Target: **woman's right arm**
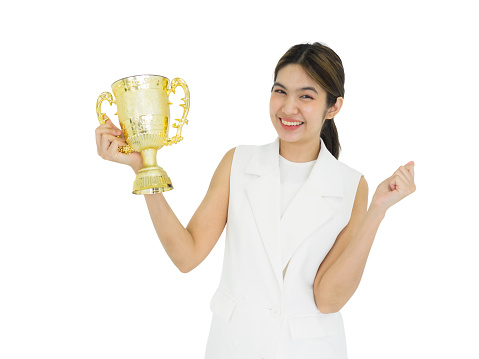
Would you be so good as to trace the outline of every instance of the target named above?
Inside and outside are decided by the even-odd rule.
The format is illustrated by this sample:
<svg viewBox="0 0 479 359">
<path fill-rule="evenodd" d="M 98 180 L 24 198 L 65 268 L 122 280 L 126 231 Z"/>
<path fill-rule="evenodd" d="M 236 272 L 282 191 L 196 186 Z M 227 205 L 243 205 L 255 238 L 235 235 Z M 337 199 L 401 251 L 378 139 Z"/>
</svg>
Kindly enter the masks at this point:
<svg viewBox="0 0 479 359">
<path fill-rule="evenodd" d="M 229 184 L 231 167 L 235 148 L 231 148 L 224 156 L 214 173 L 207 192 L 202 202 L 194 214 L 186 228 L 180 222 L 168 204 L 162 193 L 148 195 L 144 195 L 155 230 L 165 250 L 172 261 L 181 272 L 186 273 L 190 271 L 200 264 L 212 250 L 222 233 L 226 224 L 229 198 Z M 118 152 L 118 147 L 126 144 L 124 137 L 117 137 L 119 129 L 114 126 L 110 120 L 99 126 L 96 131 L 96 137 L 98 153 L 104 159 L 130 165 L 136 174 L 141 168 L 141 155 L 137 152 L 127 155 Z"/>
<path fill-rule="evenodd" d="M 145 195 L 145 198 L 151 218 L 158 236 L 169 257 L 182 273 L 186 273 L 198 266 L 208 255 L 216 244 L 226 225 L 229 197 L 229 183 L 230 173 L 235 147 L 226 153 L 215 171 L 206 194 L 203 200 L 194 214 L 186 228 L 180 222 L 168 204 L 162 193 Z"/>
</svg>

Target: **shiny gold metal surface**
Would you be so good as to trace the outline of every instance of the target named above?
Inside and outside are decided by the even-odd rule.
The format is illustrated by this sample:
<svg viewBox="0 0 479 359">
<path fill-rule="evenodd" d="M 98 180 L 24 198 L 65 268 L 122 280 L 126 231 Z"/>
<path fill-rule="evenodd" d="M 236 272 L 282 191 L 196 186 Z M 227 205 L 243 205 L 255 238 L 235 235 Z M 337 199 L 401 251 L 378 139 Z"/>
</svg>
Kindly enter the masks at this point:
<svg viewBox="0 0 479 359">
<path fill-rule="evenodd" d="M 96 110 L 98 119 L 101 124 L 105 122 L 101 108 L 103 101 L 108 101 L 111 105 L 116 104 L 119 121 L 128 146 L 120 147 L 119 151 L 126 154 L 136 151 L 141 153 L 143 160 L 143 167 L 137 174 L 133 187 L 133 194 L 150 194 L 162 192 L 173 189 L 171 181 L 165 171 L 157 165 L 156 156 L 158 150 L 165 146 L 180 142 L 183 138 L 181 134 L 183 125 L 188 123 L 187 116 L 190 104 L 190 96 L 187 84 L 180 78 L 173 79 L 169 88 L 169 81 L 166 77 L 155 75 L 138 75 L 121 79 L 113 83 L 112 90 L 115 97 L 109 92 L 104 92 L 97 98 Z M 184 103 L 180 105 L 183 109 L 182 118 L 171 125 L 177 129 L 175 136 L 168 137 L 170 119 L 169 100 L 170 93 L 174 93 L 179 85 L 185 92 Z"/>
</svg>

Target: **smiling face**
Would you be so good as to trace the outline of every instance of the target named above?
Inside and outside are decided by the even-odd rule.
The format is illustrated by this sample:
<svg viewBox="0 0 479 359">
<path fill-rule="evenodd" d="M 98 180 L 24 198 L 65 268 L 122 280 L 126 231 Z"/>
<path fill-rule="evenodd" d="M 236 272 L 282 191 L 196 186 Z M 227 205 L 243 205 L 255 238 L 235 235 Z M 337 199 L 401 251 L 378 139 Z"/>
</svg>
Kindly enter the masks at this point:
<svg viewBox="0 0 479 359">
<path fill-rule="evenodd" d="M 320 140 L 320 132 L 325 119 L 333 118 L 336 113 L 339 112 L 342 102 L 337 100 L 336 105 L 328 109 L 326 103 L 327 93 L 319 84 L 310 77 L 300 65 L 296 64 L 289 64 L 282 68 L 278 73 L 272 91 L 270 101 L 270 114 L 272 122 L 281 140 L 287 142 L 294 142 L 300 144 L 318 144 Z"/>
</svg>

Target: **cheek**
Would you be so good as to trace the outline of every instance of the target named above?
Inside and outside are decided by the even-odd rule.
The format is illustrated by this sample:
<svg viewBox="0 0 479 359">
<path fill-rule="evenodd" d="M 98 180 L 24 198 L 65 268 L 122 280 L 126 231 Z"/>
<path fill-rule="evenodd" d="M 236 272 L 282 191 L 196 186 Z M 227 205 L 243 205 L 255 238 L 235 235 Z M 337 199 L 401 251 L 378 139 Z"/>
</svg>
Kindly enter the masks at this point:
<svg viewBox="0 0 479 359">
<path fill-rule="evenodd" d="M 272 117 L 276 115 L 278 111 L 278 108 L 280 108 L 280 102 L 275 96 L 271 96 L 270 101 L 270 114 Z"/>
<path fill-rule="evenodd" d="M 304 106 L 302 109 L 303 114 L 309 118 L 312 119 L 317 119 L 318 121 L 322 121 L 323 117 L 322 116 L 323 112 L 321 108 L 319 108 L 316 106 L 311 105 L 309 106 Z"/>
</svg>

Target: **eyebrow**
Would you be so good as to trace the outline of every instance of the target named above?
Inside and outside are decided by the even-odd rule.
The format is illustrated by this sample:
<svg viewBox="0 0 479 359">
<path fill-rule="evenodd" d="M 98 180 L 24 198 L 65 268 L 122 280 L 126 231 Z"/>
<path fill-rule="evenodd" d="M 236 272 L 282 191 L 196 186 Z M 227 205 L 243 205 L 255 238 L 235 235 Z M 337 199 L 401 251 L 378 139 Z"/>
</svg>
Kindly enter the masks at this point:
<svg viewBox="0 0 479 359">
<path fill-rule="evenodd" d="M 315 92 L 317 94 L 318 94 L 317 90 L 313 87 L 302 87 L 304 88 L 300 88 L 299 91 L 303 91 L 308 90 Z M 273 87 L 276 86 L 278 86 L 286 90 L 286 87 L 280 83 L 278 82 L 274 82 Z"/>
</svg>

